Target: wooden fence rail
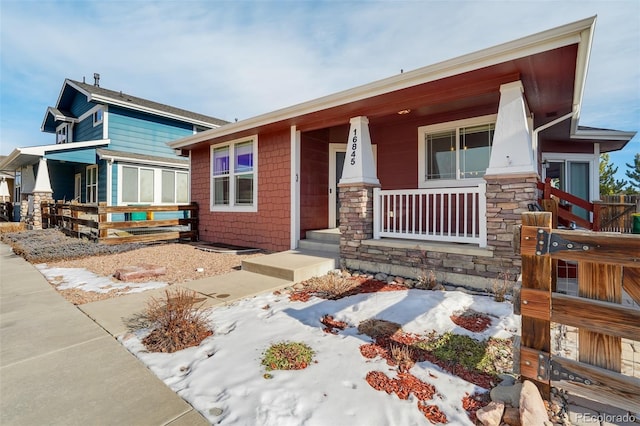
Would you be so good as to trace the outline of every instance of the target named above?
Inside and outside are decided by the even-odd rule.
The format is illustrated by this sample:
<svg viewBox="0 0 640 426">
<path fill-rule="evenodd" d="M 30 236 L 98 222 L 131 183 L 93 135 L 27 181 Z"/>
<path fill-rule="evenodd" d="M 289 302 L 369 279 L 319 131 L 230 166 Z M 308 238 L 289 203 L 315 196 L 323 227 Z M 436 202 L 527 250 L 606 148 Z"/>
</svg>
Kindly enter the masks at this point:
<svg viewBox="0 0 640 426">
<path fill-rule="evenodd" d="M 622 355 L 622 339 L 640 340 L 640 309 L 621 305 L 623 289 L 638 304 L 640 304 L 640 235 L 614 234 L 552 229 L 552 218 L 549 212 L 523 213 L 521 239 L 522 277 L 521 306 L 522 324 L 520 363 L 522 377 L 535 381 L 545 397 L 551 386 L 556 386 L 585 397 L 640 413 L 640 379 L 621 373 Z M 578 360 L 551 355 L 551 322 L 578 327 Z M 577 262 L 577 277 L 578 297 L 557 293 L 555 286 L 555 262 L 560 259 Z"/>
<path fill-rule="evenodd" d="M 52 203 L 42 202 L 42 213 L 43 227 L 53 228 L 57 227 L 68 235 L 93 239 L 106 244 L 117 244 L 133 242 L 147 242 L 168 240 L 187 239 L 197 242 L 198 236 L 198 207 L 196 203 L 181 205 L 143 206 L 108 206 L 104 203 L 93 205 L 64 202 L 58 202 Z M 154 220 L 156 213 L 176 212 L 171 214 L 172 218 Z M 124 217 L 126 220 L 112 221 L 109 217 L 114 214 Z"/>
</svg>

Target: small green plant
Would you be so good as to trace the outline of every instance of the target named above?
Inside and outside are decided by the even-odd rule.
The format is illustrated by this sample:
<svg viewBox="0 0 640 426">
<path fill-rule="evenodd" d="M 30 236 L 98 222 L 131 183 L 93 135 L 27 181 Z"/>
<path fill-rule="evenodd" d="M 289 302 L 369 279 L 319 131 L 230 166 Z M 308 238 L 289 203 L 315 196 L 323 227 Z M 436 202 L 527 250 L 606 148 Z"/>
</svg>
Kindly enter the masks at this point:
<svg viewBox="0 0 640 426">
<path fill-rule="evenodd" d="M 205 314 L 201 309 L 203 300 L 198 298 L 195 292 L 187 289 L 178 288 L 177 290 L 165 290 L 165 298 L 161 299 L 151 298 L 143 315 L 146 323 L 150 324 L 153 329 L 149 335 L 142 341 L 149 351 L 156 352 L 165 352 L 172 353 L 193 346 L 197 346 L 207 337 L 213 334 Z"/>
<path fill-rule="evenodd" d="M 510 340 L 491 338 L 484 341 L 480 341 L 467 336 L 455 334 L 448 332 L 439 336 L 434 336 L 426 340 L 420 341 L 414 344 L 416 348 L 430 352 L 438 359 L 447 362 L 459 364 L 468 369 L 490 374 L 497 374 L 509 371 L 513 364 L 513 360 Z"/>
<path fill-rule="evenodd" d="M 300 342 L 282 342 L 271 345 L 265 352 L 262 361 L 262 365 L 264 365 L 268 371 L 275 370 L 297 370 L 306 368 L 311 362 L 313 358 L 314 352 L 308 345 Z"/>
</svg>

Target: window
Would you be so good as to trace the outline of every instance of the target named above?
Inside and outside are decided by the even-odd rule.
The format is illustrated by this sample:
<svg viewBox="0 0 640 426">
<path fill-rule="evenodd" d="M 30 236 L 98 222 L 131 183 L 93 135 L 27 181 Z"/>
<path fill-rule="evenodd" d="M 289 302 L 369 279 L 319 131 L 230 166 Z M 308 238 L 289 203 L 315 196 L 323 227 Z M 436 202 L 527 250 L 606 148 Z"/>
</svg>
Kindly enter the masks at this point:
<svg viewBox="0 0 640 426">
<path fill-rule="evenodd" d="M 59 144 L 71 142 L 71 127 L 70 123 L 64 123 L 60 125 L 59 125 L 56 130 L 56 143 Z"/>
<path fill-rule="evenodd" d="M 103 113 L 104 113 L 102 108 L 97 108 L 93 114 L 93 125 L 94 127 L 102 123 L 103 121 Z"/>
<path fill-rule="evenodd" d="M 223 146 L 211 146 L 212 157 L 211 210 L 257 211 L 257 136 L 249 138 L 235 141 Z"/>
<path fill-rule="evenodd" d="M 189 190 L 188 173 L 168 170 L 161 170 L 162 182 L 162 194 L 161 203 L 189 203 Z"/>
<path fill-rule="evenodd" d="M 93 165 L 86 168 L 86 203 L 98 203 L 98 165 Z"/>
<path fill-rule="evenodd" d="M 17 171 L 15 172 L 14 181 L 14 197 L 13 201 L 16 202 L 20 202 L 21 200 L 21 171 Z"/>
<path fill-rule="evenodd" d="M 495 130 L 495 116 L 485 116 L 472 119 L 434 125 L 419 128 L 419 163 L 420 187 L 429 186 L 429 182 L 445 180 L 461 180 L 482 178 L 489 164 L 493 137 Z"/>
<path fill-rule="evenodd" d="M 122 166 L 122 202 L 127 203 L 154 203 L 154 170 L 152 169 L 129 166 Z"/>
</svg>

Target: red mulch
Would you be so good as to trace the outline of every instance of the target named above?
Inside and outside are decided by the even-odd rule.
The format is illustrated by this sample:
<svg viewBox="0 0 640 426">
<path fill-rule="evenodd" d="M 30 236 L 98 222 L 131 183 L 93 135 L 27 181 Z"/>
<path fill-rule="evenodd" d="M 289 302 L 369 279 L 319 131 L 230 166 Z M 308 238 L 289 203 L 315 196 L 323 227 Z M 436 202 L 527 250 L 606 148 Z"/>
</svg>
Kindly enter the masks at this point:
<svg viewBox="0 0 640 426">
<path fill-rule="evenodd" d="M 457 325 L 470 331 L 475 332 L 483 332 L 491 325 L 492 321 L 490 317 L 484 314 L 476 312 L 470 311 L 471 312 L 466 312 L 460 315 L 453 315 L 449 318 Z"/>
<path fill-rule="evenodd" d="M 354 295 L 368 293 L 383 292 L 407 290 L 407 287 L 395 284 L 389 284 L 385 282 L 364 278 L 366 277 L 350 277 L 349 280 L 354 281 L 358 283 L 355 287 L 337 297 L 335 297 L 331 300 L 335 300 Z M 289 296 L 291 301 L 297 301 L 306 302 L 313 296 L 324 298 L 326 298 L 326 293 L 318 292 L 312 289 L 302 288 L 304 289 L 292 291 Z"/>
<path fill-rule="evenodd" d="M 327 333 L 336 334 L 341 330 L 343 330 L 349 326 L 346 322 L 340 321 L 335 320 L 332 315 L 324 315 L 320 321 L 326 327 L 322 330 Z"/>
<path fill-rule="evenodd" d="M 445 414 L 435 405 L 431 405 L 425 404 L 421 402 L 418 402 L 418 408 L 432 424 L 440 423 L 445 424 L 449 422 Z"/>
<path fill-rule="evenodd" d="M 488 392 L 486 393 L 474 393 L 472 396 L 466 393 L 462 400 L 462 405 L 469 417 L 471 421 L 475 424 L 477 420 L 476 413 L 479 409 L 489 404 L 490 400 L 490 396 Z"/>
</svg>

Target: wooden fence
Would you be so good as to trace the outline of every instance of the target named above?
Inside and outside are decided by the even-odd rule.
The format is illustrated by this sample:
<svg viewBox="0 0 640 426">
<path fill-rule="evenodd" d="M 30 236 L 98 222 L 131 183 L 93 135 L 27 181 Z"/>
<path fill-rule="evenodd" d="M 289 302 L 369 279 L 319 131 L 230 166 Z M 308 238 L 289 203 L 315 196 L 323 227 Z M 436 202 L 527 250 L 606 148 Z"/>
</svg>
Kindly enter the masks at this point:
<svg viewBox="0 0 640 426">
<path fill-rule="evenodd" d="M 43 228 L 52 228 L 57 227 L 68 235 L 88 238 L 107 244 L 117 244 L 133 242 L 146 242 L 189 239 L 196 242 L 198 238 L 198 207 L 196 203 L 183 205 L 143 206 L 108 206 L 104 203 L 93 205 L 64 202 L 47 203 L 42 202 L 42 216 Z M 175 218 L 154 220 L 156 213 L 176 212 Z M 124 217 L 123 221 L 110 221 L 109 216 L 115 214 Z"/>
<path fill-rule="evenodd" d="M 10 202 L 0 202 L 0 221 L 10 222 L 13 221 L 13 204 Z"/>
<path fill-rule="evenodd" d="M 601 196 L 601 200 L 593 203 L 599 210 L 599 222 L 596 227 L 602 231 L 608 231 L 626 233 L 631 233 L 633 225 L 632 219 L 632 213 L 640 213 L 640 195 L 609 195 Z"/>
<path fill-rule="evenodd" d="M 522 277 L 521 303 L 522 327 L 520 358 L 521 375 L 537 384 L 544 396 L 548 398 L 550 386 L 555 386 L 591 399 L 640 413 L 640 379 L 621 374 L 622 354 L 622 339 L 640 340 L 640 308 L 621 306 L 622 289 L 636 302 L 640 304 L 640 235 L 612 234 L 552 229 L 552 215 L 548 212 L 523 213 L 521 237 Z M 578 359 L 574 360 L 551 354 L 551 322 L 578 328 Z M 555 265 L 558 259 L 577 262 L 578 268 L 577 284 L 578 298 L 556 292 Z"/>
</svg>

